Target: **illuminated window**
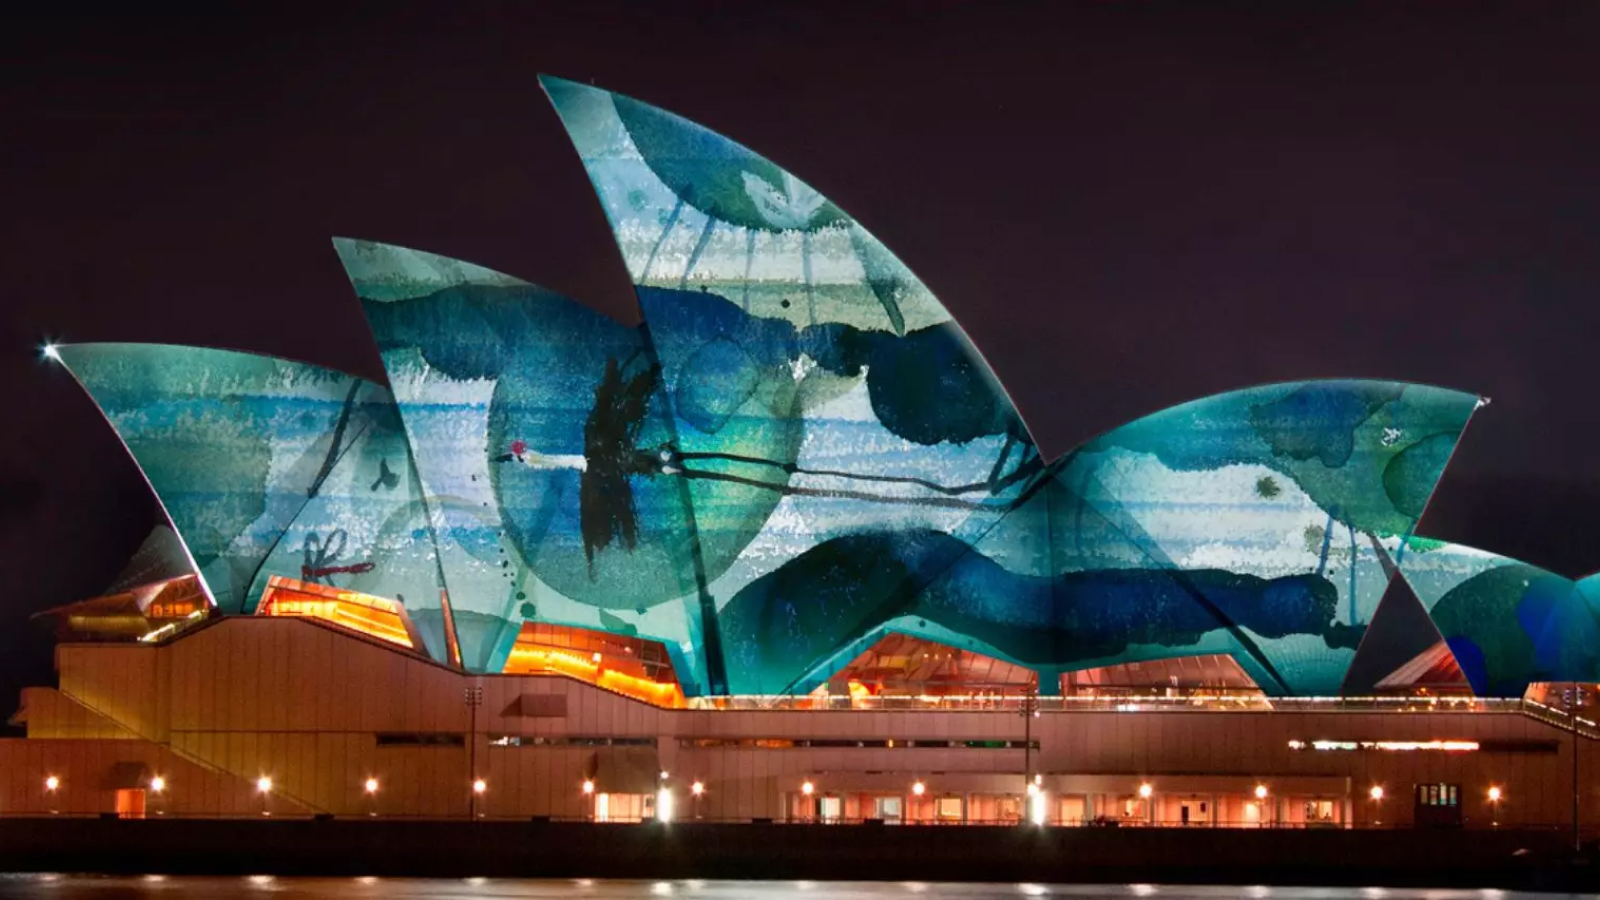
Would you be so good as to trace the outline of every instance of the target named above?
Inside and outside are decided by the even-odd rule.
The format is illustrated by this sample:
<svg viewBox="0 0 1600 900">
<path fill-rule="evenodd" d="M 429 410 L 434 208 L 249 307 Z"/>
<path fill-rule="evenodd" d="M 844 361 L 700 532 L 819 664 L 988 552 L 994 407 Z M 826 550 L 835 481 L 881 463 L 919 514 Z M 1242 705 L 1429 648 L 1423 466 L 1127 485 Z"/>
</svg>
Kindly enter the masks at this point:
<svg viewBox="0 0 1600 900">
<path fill-rule="evenodd" d="M 1314 824 L 1333 823 L 1335 815 L 1335 805 L 1333 800 L 1306 800 L 1304 806 L 1305 822 Z"/>
<path fill-rule="evenodd" d="M 1452 784 L 1418 784 L 1416 788 L 1416 801 L 1418 805 L 1430 807 L 1455 807 L 1459 805 L 1459 786 Z"/>
<path fill-rule="evenodd" d="M 684 700 L 668 655 L 663 645 L 657 642 L 580 628 L 532 622 L 523 624 L 503 670 L 507 674 L 553 673 L 568 676 L 658 706 L 675 708 L 684 706 Z"/>
<path fill-rule="evenodd" d="M 848 697 L 858 706 L 874 698 L 894 698 L 931 703 L 955 700 L 970 706 L 999 702 L 1002 698 L 1023 696 L 1037 685 L 1037 673 L 992 657 L 899 633 L 888 633 L 832 676 L 824 692 Z"/>
<path fill-rule="evenodd" d="M 272 576 L 269 580 L 257 614 L 264 616 L 299 616 L 317 619 L 390 643 L 407 648 L 415 648 L 409 621 L 402 606 L 397 601 L 319 584 Z"/>
</svg>

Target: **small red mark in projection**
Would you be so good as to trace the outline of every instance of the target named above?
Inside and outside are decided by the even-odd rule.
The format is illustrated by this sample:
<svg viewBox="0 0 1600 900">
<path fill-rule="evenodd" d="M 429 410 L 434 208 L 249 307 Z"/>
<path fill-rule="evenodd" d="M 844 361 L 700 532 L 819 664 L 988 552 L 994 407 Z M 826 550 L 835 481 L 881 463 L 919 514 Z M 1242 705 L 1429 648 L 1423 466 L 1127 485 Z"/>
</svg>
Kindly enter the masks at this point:
<svg viewBox="0 0 1600 900">
<path fill-rule="evenodd" d="M 517 439 L 512 441 L 510 448 L 513 455 L 520 457 L 525 454 L 527 447 L 527 442 L 521 439 Z"/>
</svg>

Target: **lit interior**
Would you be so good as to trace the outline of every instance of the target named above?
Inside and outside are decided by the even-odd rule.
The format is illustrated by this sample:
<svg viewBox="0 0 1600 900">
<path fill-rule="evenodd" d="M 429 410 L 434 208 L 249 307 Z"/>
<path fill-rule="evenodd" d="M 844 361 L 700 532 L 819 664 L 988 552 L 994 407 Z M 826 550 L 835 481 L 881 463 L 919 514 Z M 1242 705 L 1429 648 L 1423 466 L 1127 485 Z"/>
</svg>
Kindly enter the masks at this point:
<svg viewBox="0 0 1600 900">
<path fill-rule="evenodd" d="M 298 616 L 318 619 L 390 643 L 410 649 L 415 648 L 403 607 L 396 601 L 348 590 L 276 576 L 271 576 L 257 613 L 263 616 Z"/>
<path fill-rule="evenodd" d="M 1023 696 L 1038 683 L 1035 671 L 991 657 L 904 634 L 891 633 L 884 636 L 832 677 L 827 686 L 829 693 L 849 695 L 854 702 L 876 697 L 927 697 L 944 698 L 990 696 Z"/>
<path fill-rule="evenodd" d="M 665 648 L 658 642 L 571 627 L 540 623 L 524 623 L 503 670 L 507 674 L 555 673 L 574 678 L 654 705 L 674 708 L 684 706 L 684 699 Z"/>
<path fill-rule="evenodd" d="M 1432 694 L 1471 694 L 1470 685 L 1454 656 L 1444 641 L 1439 641 L 1377 683 L 1373 689 L 1379 694 L 1404 693 L 1423 695 Z"/>
<path fill-rule="evenodd" d="M 196 576 L 191 574 L 147 584 L 125 591 L 81 601 L 41 612 L 33 617 L 50 624 L 60 641 L 113 641 L 122 640 L 157 641 L 170 636 L 204 619 L 211 608 Z"/>
<path fill-rule="evenodd" d="M 1253 699 L 1264 696 L 1259 687 L 1229 654 L 1204 654 L 1114 665 L 1065 673 L 1060 677 L 1063 696 L 1078 697 L 1198 696 Z"/>
</svg>

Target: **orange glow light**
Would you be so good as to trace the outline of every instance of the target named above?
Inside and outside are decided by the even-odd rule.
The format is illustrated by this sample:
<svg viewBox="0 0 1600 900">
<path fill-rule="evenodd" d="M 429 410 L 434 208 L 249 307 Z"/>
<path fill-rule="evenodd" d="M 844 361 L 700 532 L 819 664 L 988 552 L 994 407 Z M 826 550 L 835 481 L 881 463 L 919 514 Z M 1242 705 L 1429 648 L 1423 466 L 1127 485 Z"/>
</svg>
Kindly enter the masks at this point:
<svg viewBox="0 0 1600 900">
<path fill-rule="evenodd" d="M 257 615 L 266 616 L 300 616 L 322 620 L 386 642 L 414 650 L 414 644 L 405 624 L 403 608 L 396 601 L 356 592 L 274 576 L 270 579 Z"/>
<path fill-rule="evenodd" d="M 659 682 L 603 666 L 603 662 L 596 662 L 592 656 L 587 658 L 575 652 L 536 646 L 514 646 L 505 669 L 506 673 L 556 672 L 654 705 L 677 709 L 685 704 L 677 684 Z"/>
</svg>

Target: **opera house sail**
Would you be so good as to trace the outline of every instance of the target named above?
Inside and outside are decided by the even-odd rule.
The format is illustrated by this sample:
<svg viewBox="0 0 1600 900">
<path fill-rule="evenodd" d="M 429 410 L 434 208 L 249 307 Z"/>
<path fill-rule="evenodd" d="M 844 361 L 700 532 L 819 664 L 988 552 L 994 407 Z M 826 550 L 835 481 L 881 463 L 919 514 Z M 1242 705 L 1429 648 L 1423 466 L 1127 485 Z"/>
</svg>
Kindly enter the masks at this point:
<svg viewBox="0 0 1600 900">
<path fill-rule="evenodd" d="M 341 759 L 475 749 L 600 747 L 583 764 L 585 792 L 637 811 L 654 790 L 638 772 L 666 771 L 666 746 L 696 766 L 779 748 L 804 761 L 815 738 L 761 732 L 786 720 L 752 717 L 729 738 L 693 733 L 670 717 L 684 707 L 738 716 L 817 707 L 883 716 L 890 703 L 987 715 L 1048 700 L 1056 712 L 1118 696 L 1251 714 L 1302 698 L 1446 696 L 1514 716 L 1530 686 L 1600 680 L 1600 586 L 1418 534 L 1421 516 L 1481 399 L 1472 393 L 1388 380 L 1330 379 L 1271 384 L 1205 397 L 1142 417 L 1053 458 L 1043 454 L 984 358 L 925 284 L 851 216 L 784 168 L 696 124 L 619 94 L 548 77 L 543 83 L 593 185 L 638 298 L 639 321 L 624 323 L 518 277 L 420 250 L 342 237 L 334 242 L 380 352 L 387 385 L 306 363 L 241 352 L 164 345 L 84 344 L 50 348 L 101 409 L 159 498 L 194 575 L 49 611 L 67 653 L 60 693 L 37 695 L 26 721 L 43 735 L 51 704 L 74 704 L 143 740 L 177 727 L 101 698 L 85 652 L 130 638 L 174 667 L 226 633 L 350 639 L 342 661 L 354 685 L 323 677 L 314 690 L 353 691 L 388 670 L 438 704 L 426 726 L 384 726 Z M 1149 790 L 1120 799 L 1061 756 L 1055 794 L 1078 797 L 1077 815 L 1157 816 Z M 1299 822 L 1353 822 L 1348 783 L 1324 782 L 1307 764 Z M 749 809 L 813 811 L 811 762 L 795 762 Z M 959 814 L 1025 815 L 1004 790 L 972 774 Z M 956 770 L 986 753 L 1035 749 L 1030 735 L 937 744 Z M 202 767 L 239 769 L 190 727 L 158 744 Z M 837 739 L 857 750 L 899 751 L 952 729 L 931 719 L 907 739 Z M 621 702 L 653 724 L 607 734 L 595 712 Z M 1267 822 L 1259 787 L 1250 783 L 1233 811 Z M 528 794 L 517 810 L 560 810 L 574 800 Z M 407 809 L 418 814 L 456 802 L 443 790 Z M 1471 741 L 1438 737 L 1404 745 L 1455 750 Z"/>
</svg>

